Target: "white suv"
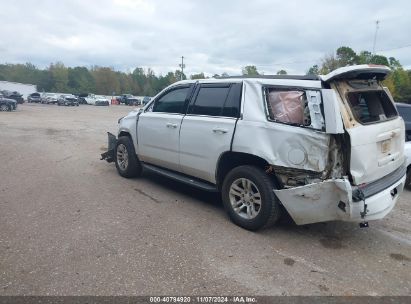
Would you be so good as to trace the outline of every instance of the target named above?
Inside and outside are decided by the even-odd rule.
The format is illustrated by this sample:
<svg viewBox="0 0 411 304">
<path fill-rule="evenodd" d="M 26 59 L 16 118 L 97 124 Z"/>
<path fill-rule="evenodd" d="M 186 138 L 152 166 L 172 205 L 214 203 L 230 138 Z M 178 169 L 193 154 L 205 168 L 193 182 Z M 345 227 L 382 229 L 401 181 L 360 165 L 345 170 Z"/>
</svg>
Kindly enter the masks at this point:
<svg viewBox="0 0 411 304">
<path fill-rule="evenodd" d="M 355 221 L 367 224 L 368 220 L 381 219 L 391 211 L 403 189 L 405 180 L 404 149 L 404 122 L 398 115 L 390 94 L 379 82 L 391 71 L 385 66 L 363 65 L 342 68 L 324 76 L 270 76 L 180 81 L 166 88 L 156 96 L 142 109 L 134 111 L 119 120 L 118 139 L 109 133 L 109 151 L 101 156 L 109 162 L 114 161 L 120 175 L 124 177 L 140 176 L 144 168 L 205 190 L 221 192 L 223 203 L 232 221 L 246 229 L 255 230 L 275 223 L 284 207 L 298 225 L 332 220 Z"/>
</svg>

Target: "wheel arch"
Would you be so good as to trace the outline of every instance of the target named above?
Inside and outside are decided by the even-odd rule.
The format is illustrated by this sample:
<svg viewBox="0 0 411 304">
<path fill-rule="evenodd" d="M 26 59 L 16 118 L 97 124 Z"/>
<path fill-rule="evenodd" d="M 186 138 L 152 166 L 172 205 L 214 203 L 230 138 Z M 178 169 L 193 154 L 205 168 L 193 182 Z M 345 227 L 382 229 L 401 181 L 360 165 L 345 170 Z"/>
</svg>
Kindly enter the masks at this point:
<svg viewBox="0 0 411 304">
<path fill-rule="evenodd" d="M 222 185 L 225 177 L 233 168 L 244 165 L 252 165 L 261 168 L 266 171 L 271 165 L 264 159 L 258 156 L 252 154 L 240 152 L 227 151 L 222 153 L 219 158 L 217 163 L 216 172 L 216 184 L 218 189 L 221 190 Z M 274 181 L 278 186 L 279 183 L 277 177 L 273 171 L 270 175 L 273 177 Z"/>
<path fill-rule="evenodd" d="M 118 138 L 125 136 L 125 137 L 129 137 L 131 140 L 132 138 L 131 134 L 127 131 L 123 130 L 122 130 L 118 133 Z"/>
</svg>

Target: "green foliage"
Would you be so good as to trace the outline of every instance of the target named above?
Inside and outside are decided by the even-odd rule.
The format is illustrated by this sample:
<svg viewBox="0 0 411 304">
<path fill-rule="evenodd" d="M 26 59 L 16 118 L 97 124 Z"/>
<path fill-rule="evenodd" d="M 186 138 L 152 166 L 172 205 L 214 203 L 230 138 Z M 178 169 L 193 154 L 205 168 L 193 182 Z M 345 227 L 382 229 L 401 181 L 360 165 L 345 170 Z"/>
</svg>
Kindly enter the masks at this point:
<svg viewBox="0 0 411 304">
<path fill-rule="evenodd" d="M 196 79 L 204 79 L 206 78 L 204 74 L 205 73 L 201 73 L 197 74 L 194 74 L 189 77 L 193 80 Z"/>
<path fill-rule="evenodd" d="M 306 74 L 309 75 L 319 75 L 320 71 L 319 73 L 319 66 L 317 65 L 312 65 L 314 66 L 310 67 Z"/>
<path fill-rule="evenodd" d="M 85 67 L 67 67 L 60 62 L 50 64 L 46 69 L 40 69 L 30 63 L 22 64 L 0 64 L 0 80 L 32 84 L 36 84 L 39 91 L 80 94 L 81 93 L 93 93 L 105 95 L 111 95 L 114 91 L 117 96 L 124 93 L 145 96 L 152 96 L 171 84 L 182 79 L 187 79 L 186 75 L 179 70 L 162 75 L 156 76 L 154 72 L 150 69 L 145 70 L 138 67 L 131 73 L 127 73 L 116 71 L 112 68 L 95 66 L 89 69 Z M 205 78 L 203 72 L 197 76 Z"/>
<path fill-rule="evenodd" d="M 287 71 L 286 71 L 282 69 L 283 70 L 279 70 L 277 73 L 277 75 L 287 75 Z"/>
<path fill-rule="evenodd" d="M 91 72 L 95 81 L 95 87 L 98 94 L 110 95 L 114 92 L 120 92 L 120 81 L 116 72 L 112 68 L 106 67 L 93 67 Z"/>
<path fill-rule="evenodd" d="M 321 66 L 319 72 L 321 74 L 327 74 L 336 69 L 340 67 L 344 66 L 343 63 L 339 62 L 339 60 L 333 55 L 335 54 L 329 54 L 325 56 L 324 56 L 321 62 Z"/>
<path fill-rule="evenodd" d="M 395 101 L 398 102 L 411 103 L 411 79 L 409 71 L 408 72 L 401 67 L 394 70 L 393 69 L 393 73 L 388 76 L 384 83 L 390 90 L 393 96 Z"/>
<path fill-rule="evenodd" d="M 50 75 L 52 86 L 52 91 L 66 93 L 68 90 L 68 70 L 64 65 L 63 63 L 59 62 L 55 63 L 57 64 L 51 64 L 49 68 Z"/>
<path fill-rule="evenodd" d="M 68 90 L 72 93 L 80 94 L 81 93 L 95 92 L 95 80 L 93 76 L 87 68 L 83 67 L 75 67 L 73 68 L 68 68 Z"/>
<path fill-rule="evenodd" d="M 242 74 L 248 76 L 253 76 L 260 75 L 257 69 L 257 67 L 252 65 L 253 66 L 245 66 L 242 70 Z"/>
<path fill-rule="evenodd" d="M 341 66 L 346 66 L 351 65 L 358 64 L 358 57 L 354 50 L 353 50 L 349 47 L 344 46 L 339 48 L 338 48 L 336 52 L 336 56 L 338 61 Z"/>
</svg>

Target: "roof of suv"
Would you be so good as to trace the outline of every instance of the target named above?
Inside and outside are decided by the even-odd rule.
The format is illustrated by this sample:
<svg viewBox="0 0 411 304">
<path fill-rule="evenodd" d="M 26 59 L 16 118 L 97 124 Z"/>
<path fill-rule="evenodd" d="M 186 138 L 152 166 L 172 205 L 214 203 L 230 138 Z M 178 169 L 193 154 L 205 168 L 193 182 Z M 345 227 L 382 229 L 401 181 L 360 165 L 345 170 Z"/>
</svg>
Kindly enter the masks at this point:
<svg viewBox="0 0 411 304">
<path fill-rule="evenodd" d="M 176 82 L 171 86 L 197 83 L 215 84 L 222 83 L 240 83 L 244 81 L 261 85 L 271 85 L 303 87 L 317 88 L 321 88 L 322 83 L 318 77 L 307 76 L 275 75 L 280 77 L 273 77 L 269 76 L 263 77 L 245 77 L 241 76 L 237 77 L 221 78 L 195 79 L 196 80 L 184 80 Z"/>
<path fill-rule="evenodd" d="M 206 82 L 226 82 L 229 80 L 235 82 L 239 82 L 243 80 L 265 80 L 263 79 L 272 80 L 305 80 L 318 81 L 322 79 L 316 75 L 260 75 L 248 76 L 244 75 L 242 76 L 229 76 L 225 77 L 207 78 L 203 79 L 183 80 L 177 82 L 180 83 L 190 83 L 201 82 L 199 83 Z"/>
<path fill-rule="evenodd" d="M 176 82 L 180 84 L 197 82 L 202 83 L 206 82 L 211 83 L 227 82 L 228 79 L 231 82 L 240 82 L 246 80 L 263 83 L 272 84 L 276 84 L 282 82 L 286 85 L 292 85 L 294 80 L 295 81 L 303 86 L 305 85 L 300 82 L 305 81 L 307 85 L 311 82 L 311 84 L 318 82 L 329 82 L 333 80 L 344 79 L 371 79 L 375 78 L 378 80 L 382 80 L 391 72 L 390 68 L 381 65 L 368 64 L 358 65 L 342 67 L 335 70 L 326 75 L 262 75 L 246 76 L 248 75 L 222 77 L 205 79 L 185 80 Z"/>
<path fill-rule="evenodd" d="M 246 76 L 242 75 L 244 76 L 237 76 L 219 77 L 214 79 L 283 79 L 302 80 L 320 80 L 320 77 L 316 75 L 262 75 Z"/>
</svg>

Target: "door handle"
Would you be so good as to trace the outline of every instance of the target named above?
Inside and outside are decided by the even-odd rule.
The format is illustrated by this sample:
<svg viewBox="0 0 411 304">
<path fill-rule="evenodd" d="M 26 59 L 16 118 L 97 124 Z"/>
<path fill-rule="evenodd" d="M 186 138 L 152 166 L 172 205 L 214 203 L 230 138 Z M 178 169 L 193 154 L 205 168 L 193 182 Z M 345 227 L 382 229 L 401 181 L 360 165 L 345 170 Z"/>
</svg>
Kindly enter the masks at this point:
<svg viewBox="0 0 411 304">
<path fill-rule="evenodd" d="M 169 123 L 168 123 L 165 125 L 169 128 L 177 128 L 177 124 Z"/>
<path fill-rule="evenodd" d="M 212 131 L 215 133 L 219 133 L 224 134 L 228 132 L 228 130 L 226 129 L 216 127 L 216 129 L 215 127 Z"/>
</svg>

